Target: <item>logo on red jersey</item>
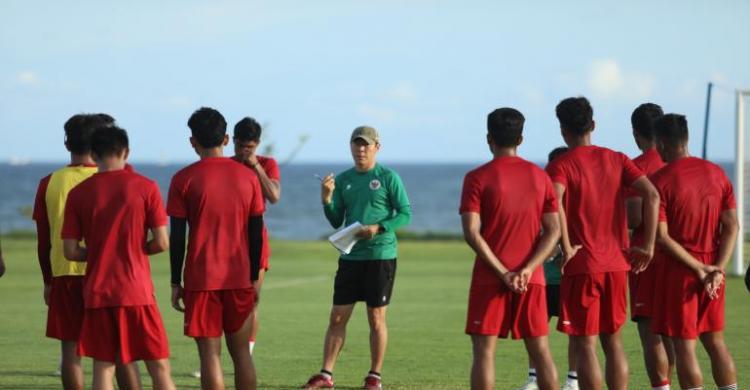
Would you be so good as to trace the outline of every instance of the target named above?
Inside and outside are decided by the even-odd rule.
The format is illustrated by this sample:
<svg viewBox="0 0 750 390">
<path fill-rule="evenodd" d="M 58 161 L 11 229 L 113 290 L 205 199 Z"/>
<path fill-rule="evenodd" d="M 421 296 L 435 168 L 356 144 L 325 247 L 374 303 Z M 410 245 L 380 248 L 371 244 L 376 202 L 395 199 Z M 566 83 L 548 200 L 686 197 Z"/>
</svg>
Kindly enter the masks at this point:
<svg viewBox="0 0 750 390">
<path fill-rule="evenodd" d="M 372 190 L 378 190 L 381 186 L 381 184 L 379 180 L 377 179 L 373 179 L 369 184 L 369 188 Z"/>
</svg>

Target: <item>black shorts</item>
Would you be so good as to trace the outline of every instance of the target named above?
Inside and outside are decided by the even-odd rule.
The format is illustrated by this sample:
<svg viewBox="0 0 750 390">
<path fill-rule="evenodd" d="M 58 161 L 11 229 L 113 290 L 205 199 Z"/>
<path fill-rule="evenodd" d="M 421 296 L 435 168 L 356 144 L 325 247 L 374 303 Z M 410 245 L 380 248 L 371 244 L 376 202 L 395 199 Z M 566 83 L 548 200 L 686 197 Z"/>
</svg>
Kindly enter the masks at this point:
<svg viewBox="0 0 750 390">
<path fill-rule="evenodd" d="M 559 317 L 560 297 L 560 284 L 547 284 L 546 287 L 547 309 L 548 314 L 548 318 L 555 316 Z"/>
<path fill-rule="evenodd" d="M 379 307 L 388 305 L 390 301 L 396 273 L 396 259 L 390 260 L 345 260 L 339 259 L 338 268 L 335 279 L 333 301 L 333 305 L 346 305 L 353 304 L 359 301 L 365 301 L 368 307 Z"/>
</svg>

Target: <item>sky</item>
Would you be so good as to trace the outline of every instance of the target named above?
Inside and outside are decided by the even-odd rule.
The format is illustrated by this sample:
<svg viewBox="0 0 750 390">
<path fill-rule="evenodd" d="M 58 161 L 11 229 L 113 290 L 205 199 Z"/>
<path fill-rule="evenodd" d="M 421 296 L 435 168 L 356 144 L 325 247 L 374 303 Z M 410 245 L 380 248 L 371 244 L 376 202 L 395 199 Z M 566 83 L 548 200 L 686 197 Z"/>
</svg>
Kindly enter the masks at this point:
<svg viewBox="0 0 750 390">
<path fill-rule="evenodd" d="M 597 125 L 593 142 L 637 156 L 630 125 L 630 112 L 642 102 L 656 102 L 667 111 L 688 115 L 693 153 L 700 154 L 707 82 L 716 82 L 712 104 L 708 158 L 728 161 L 734 157 L 734 89 L 750 87 L 750 1 L 546 1 L 524 2 L 488 1 L 210 1 L 50 2 L 3 0 L 0 11 L 0 162 L 65 162 L 62 125 L 69 116 L 83 112 L 108 112 L 130 135 L 132 162 L 182 163 L 196 158 L 188 142 L 187 119 L 196 108 L 209 105 L 224 113 L 230 128 L 243 116 L 252 116 L 265 126 L 263 142 L 279 160 L 299 162 L 349 162 L 348 138 L 353 128 L 367 123 L 381 131 L 380 161 L 418 163 L 480 162 L 490 158 L 485 139 L 487 113 L 507 105 L 521 110 L 527 118 L 520 155 L 535 161 L 545 160 L 549 150 L 563 144 L 553 107 L 564 97 L 583 95 L 591 100 Z"/>
</svg>

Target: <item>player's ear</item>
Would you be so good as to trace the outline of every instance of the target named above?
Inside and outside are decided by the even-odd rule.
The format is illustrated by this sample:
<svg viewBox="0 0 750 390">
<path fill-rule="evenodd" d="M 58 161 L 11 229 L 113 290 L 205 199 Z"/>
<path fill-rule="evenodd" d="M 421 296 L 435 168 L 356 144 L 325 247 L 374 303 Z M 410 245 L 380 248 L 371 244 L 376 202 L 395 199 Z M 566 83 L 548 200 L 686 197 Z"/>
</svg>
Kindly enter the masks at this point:
<svg viewBox="0 0 750 390">
<path fill-rule="evenodd" d="M 123 151 L 123 160 L 127 160 L 129 156 L 129 148 L 125 148 Z"/>
<path fill-rule="evenodd" d="M 229 140 L 229 136 L 226 134 L 224 135 L 224 139 L 222 145 L 222 146 L 226 146 L 227 145 Z"/>
<path fill-rule="evenodd" d="M 593 119 L 592 121 L 591 128 L 590 132 L 593 132 L 596 126 L 596 123 Z"/>
<path fill-rule="evenodd" d="M 189 136 L 189 141 L 192 147 L 195 148 L 197 146 L 196 143 L 195 139 L 191 136 L 190 138 Z"/>
<path fill-rule="evenodd" d="M 70 148 L 68 144 L 67 137 L 66 135 L 64 138 L 64 144 L 66 148 L 66 150 L 70 151 Z"/>
<path fill-rule="evenodd" d="M 519 135 L 517 140 L 516 145 L 517 146 L 521 145 L 523 141 L 523 136 L 521 135 Z"/>
<path fill-rule="evenodd" d="M 376 143 L 375 146 L 375 150 L 378 151 L 380 150 L 381 145 L 380 143 Z"/>
</svg>

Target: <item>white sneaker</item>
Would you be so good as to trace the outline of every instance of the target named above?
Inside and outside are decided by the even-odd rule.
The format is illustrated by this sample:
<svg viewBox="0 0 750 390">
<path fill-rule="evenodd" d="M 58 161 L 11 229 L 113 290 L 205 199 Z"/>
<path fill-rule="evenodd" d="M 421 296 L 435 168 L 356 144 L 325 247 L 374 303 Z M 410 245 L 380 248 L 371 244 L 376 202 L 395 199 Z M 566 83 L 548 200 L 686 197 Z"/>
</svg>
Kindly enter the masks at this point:
<svg viewBox="0 0 750 390">
<path fill-rule="evenodd" d="M 568 380 L 561 389 L 562 390 L 579 390 L 578 381 L 570 381 Z"/>
<path fill-rule="evenodd" d="M 517 390 L 539 390 L 536 380 L 537 379 L 533 377 L 529 377 L 526 382 L 523 386 L 518 388 Z"/>
</svg>

